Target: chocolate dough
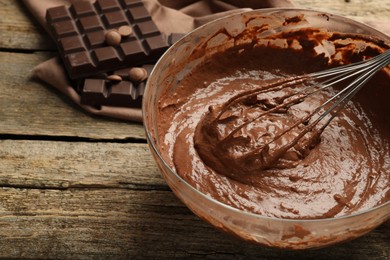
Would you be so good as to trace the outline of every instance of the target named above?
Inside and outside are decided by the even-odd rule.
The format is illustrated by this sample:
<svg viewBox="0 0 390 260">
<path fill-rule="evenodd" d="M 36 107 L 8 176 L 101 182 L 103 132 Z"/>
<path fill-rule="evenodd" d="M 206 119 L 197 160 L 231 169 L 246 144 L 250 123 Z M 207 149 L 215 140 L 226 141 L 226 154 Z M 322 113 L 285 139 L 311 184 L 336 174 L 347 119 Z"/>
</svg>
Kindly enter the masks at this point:
<svg viewBox="0 0 390 260">
<path fill-rule="evenodd" d="M 173 91 L 166 92 L 159 100 L 158 115 L 158 127 L 161 147 L 160 151 L 165 159 L 178 174 L 197 189 L 223 203 L 242 210 L 271 217 L 301 219 L 330 218 L 367 210 L 390 200 L 390 73 L 383 70 L 375 75 L 318 137 L 312 131 L 302 139 L 311 141 L 301 147 L 289 149 L 264 167 L 259 167 L 255 159 L 259 157 L 261 145 L 273 138 L 275 134 L 291 125 L 328 99 L 337 89 L 324 90 L 287 109 L 258 117 L 259 113 L 268 109 L 273 97 L 278 96 L 280 91 L 266 92 L 227 106 L 232 97 L 250 94 L 256 89 L 261 89 L 273 82 L 338 65 L 374 56 L 386 49 L 388 45 L 371 42 L 363 49 L 360 42 L 371 41 L 363 37 L 337 34 L 326 34 L 327 41 L 334 41 L 336 53 L 332 58 L 313 53 L 313 44 L 301 41 L 302 48 L 281 48 L 270 46 L 244 45 L 236 46 L 212 56 L 186 76 Z M 289 138 L 287 132 L 284 142 Z"/>
</svg>

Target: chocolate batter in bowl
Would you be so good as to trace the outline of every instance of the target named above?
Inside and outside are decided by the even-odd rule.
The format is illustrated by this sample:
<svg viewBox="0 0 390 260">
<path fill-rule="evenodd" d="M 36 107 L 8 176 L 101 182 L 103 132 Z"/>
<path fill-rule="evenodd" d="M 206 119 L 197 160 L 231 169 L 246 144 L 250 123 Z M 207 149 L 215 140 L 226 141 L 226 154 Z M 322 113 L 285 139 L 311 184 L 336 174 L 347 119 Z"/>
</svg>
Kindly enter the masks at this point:
<svg viewBox="0 0 390 260">
<path fill-rule="evenodd" d="M 165 179 L 177 196 L 197 215 L 218 228 L 252 242 L 274 247 L 300 249 L 325 246 L 357 237 L 369 231 L 390 218 L 390 86 L 390 67 L 385 68 L 376 75 L 326 128 L 319 140 L 305 149 L 293 149 L 288 151 L 271 165 L 259 168 L 256 162 L 259 144 L 266 142 L 276 133 L 321 104 L 333 94 L 333 90 L 315 95 L 303 103 L 269 115 L 261 120 L 254 120 L 258 114 L 272 106 L 272 100 L 281 93 L 275 92 L 249 96 L 236 103 L 229 103 L 232 98 L 240 96 L 284 78 L 317 71 L 372 57 L 390 48 L 390 37 L 362 24 L 337 16 L 314 11 L 291 9 L 271 9 L 252 11 L 220 19 L 197 29 L 175 44 L 159 61 L 149 79 L 144 98 L 144 122 L 151 151 Z"/>
</svg>

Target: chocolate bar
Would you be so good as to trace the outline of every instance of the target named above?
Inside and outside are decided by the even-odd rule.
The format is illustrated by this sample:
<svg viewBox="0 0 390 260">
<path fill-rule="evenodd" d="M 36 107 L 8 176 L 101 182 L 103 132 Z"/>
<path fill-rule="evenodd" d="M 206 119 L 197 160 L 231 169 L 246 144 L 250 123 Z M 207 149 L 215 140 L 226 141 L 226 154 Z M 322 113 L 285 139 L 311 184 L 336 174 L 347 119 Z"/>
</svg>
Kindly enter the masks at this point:
<svg viewBox="0 0 390 260">
<path fill-rule="evenodd" d="M 73 1 L 70 7 L 62 6 L 51 8 L 47 10 L 46 19 L 52 34 L 58 45 L 60 53 L 70 78 L 74 79 L 92 76 L 102 72 L 112 71 L 120 68 L 139 65 L 156 62 L 159 58 L 167 49 L 179 37 L 178 34 L 167 37 L 160 32 L 141 0 L 96 0 L 93 4 L 88 1 Z M 115 44 L 116 40 L 112 41 L 107 41 L 107 33 L 111 31 L 116 31 L 120 33 L 119 28 L 124 26 L 126 34 L 122 36 L 117 44 Z"/>
<path fill-rule="evenodd" d="M 87 105 L 97 106 L 101 105 L 127 107 L 140 108 L 142 103 L 142 98 L 146 84 L 146 80 L 138 82 L 129 77 L 129 68 L 125 69 L 117 70 L 116 71 L 95 76 L 94 78 L 89 78 L 82 80 L 78 91 L 81 97 L 81 103 Z M 146 70 L 148 76 L 151 72 L 154 65 L 145 65 L 141 67 Z M 110 80 L 110 76 L 114 75 L 117 76 Z"/>
</svg>

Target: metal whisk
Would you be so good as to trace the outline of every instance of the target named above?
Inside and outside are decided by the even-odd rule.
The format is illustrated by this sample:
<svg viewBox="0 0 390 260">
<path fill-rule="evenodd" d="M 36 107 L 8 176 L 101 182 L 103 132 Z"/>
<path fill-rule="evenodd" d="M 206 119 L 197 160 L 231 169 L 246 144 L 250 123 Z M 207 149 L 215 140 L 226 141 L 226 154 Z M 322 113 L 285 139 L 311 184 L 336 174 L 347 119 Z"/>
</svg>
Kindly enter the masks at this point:
<svg viewBox="0 0 390 260">
<path fill-rule="evenodd" d="M 197 129 L 195 140 L 198 152 L 207 164 L 216 166 L 229 164 L 228 170 L 231 177 L 236 178 L 237 173 L 242 173 L 242 165 L 246 165 L 246 171 L 253 172 L 263 169 L 274 167 L 276 161 L 283 157 L 287 151 L 293 147 L 298 152 L 300 157 L 305 157 L 311 148 L 319 142 L 321 133 L 346 105 L 351 99 L 377 71 L 390 64 L 390 49 L 383 53 L 370 59 L 301 76 L 279 80 L 266 86 L 262 86 L 258 88 L 243 92 L 231 98 L 221 106 L 216 108 L 210 108 L 208 115 L 203 118 L 202 126 Z M 284 113 L 292 106 L 303 102 L 310 96 L 337 85 L 339 86 L 345 84 L 339 91 L 309 113 L 282 130 L 263 142 L 257 143 L 251 147 L 247 146 L 251 141 L 237 133 L 245 127 L 271 113 Z M 230 132 L 224 132 L 226 128 L 218 126 L 229 121 L 226 117 L 234 106 L 241 103 L 247 104 L 252 102 L 257 106 L 261 106 L 261 111 L 251 118 L 247 118 L 234 125 L 234 129 Z M 258 99 L 259 95 L 278 92 L 284 93 L 260 103 Z M 289 167 L 282 163 L 276 164 L 277 168 Z M 286 140 L 286 133 L 294 137 Z M 288 88 L 292 91 L 284 91 Z M 321 80 L 321 84 L 317 83 Z"/>
<path fill-rule="evenodd" d="M 323 90 L 344 82 L 348 79 L 354 79 L 350 82 L 338 92 L 318 107 L 305 117 L 298 121 L 293 125 L 275 136 L 272 141 L 263 146 L 261 150 L 264 167 L 268 167 L 283 154 L 298 143 L 301 138 L 310 131 L 323 120 L 324 120 L 320 128 L 319 127 L 305 143 L 310 146 L 317 143 L 322 132 L 339 113 L 353 97 L 367 82 L 372 76 L 381 69 L 390 64 L 390 50 L 387 51 L 370 59 L 326 70 L 305 75 L 300 77 L 288 79 L 283 83 L 276 86 L 276 88 L 285 87 L 289 85 L 294 85 L 298 82 L 304 82 L 309 79 L 317 81 L 319 79 L 326 78 L 321 87 L 315 88 L 316 85 L 310 85 L 295 93 L 280 97 L 277 101 L 278 105 L 264 113 L 269 113 L 277 110 L 281 108 L 287 109 L 291 105 L 301 102 L 308 97 Z M 293 140 L 279 147 L 271 153 L 268 153 L 270 144 L 276 141 L 288 132 L 292 130 L 303 123 L 305 126 Z M 312 118 L 318 113 L 317 118 Z M 319 113 L 322 109 L 323 112 Z"/>
</svg>

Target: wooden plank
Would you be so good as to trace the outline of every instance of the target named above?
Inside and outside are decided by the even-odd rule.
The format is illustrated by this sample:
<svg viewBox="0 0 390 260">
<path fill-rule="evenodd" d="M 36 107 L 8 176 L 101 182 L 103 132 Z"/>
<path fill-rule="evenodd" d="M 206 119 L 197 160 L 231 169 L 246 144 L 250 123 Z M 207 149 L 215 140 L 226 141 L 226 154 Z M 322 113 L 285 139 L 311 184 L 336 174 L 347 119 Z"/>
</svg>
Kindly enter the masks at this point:
<svg viewBox="0 0 390 260">
<path fill-rule="evenodd" d="M 390 255 L 389 243 L 390 223 L 385 224 L 368 235 L 347 243 L 324 249 L 300 252 L 283 251 L 255 246 L 233 238 L 216 230 L 200 220 L 186 208 L 168 191 L 137 191 L 122 189 L 70 189 L 65 191 L 51 190 L 1 188 L 0 193 L 0 256 L 6 258 L 15 257 L 69 259 L 108 258 L 150 258 L 167 259 L 188 257 L 202 259 L 206 258 L 219 259 L 245 259 L 249 258 L 264 259 L 346 259 L 388 259 Z"/>
<path fill-rule="evenodd" d="M 313 9 L 321 11 L 329 12 L 335 14 L 342 15 L 353 18 L 357 19 L 366 18 L 372 18 L 386 21 L 390 21 L 390 4 L 389 0 L 325 0 L 293 0 L 293 2 L 296 7 Z"/>
<path fill-rule="evenodd" d="M 327 249 L 305 252 L 287 252 L 255 246 L 239 241 L 217 231 L 194 216 L 170 191 L 154 165 L 146 144 L 136 144 L 28 141 L 2 140 L 0 144 L 0 215 L 0 257 L 67 258 L 115 257 L 119 258 L 138 257 L 166 258 L 186 257 L 222 259 L 231 258 L 265 258 L 286 257 L 297 259 L 307 256 L 325 259 L 330 256 L 335 258 L 349 256 L 370 257 L 370 259 L 385 259 L 390 256 L 390 221 L 362 238 L 332 248 L 332 253 Z"/>
<path fill-rule="evenodd" d="M 22 4 L 21 1 L 5 0 L 0 0 L 0 48 L 31 50 L 55 50 L 56 48 L 54 43 Z"/>
<path fill-rule="evenodd" d="M 0 187 L 18 187 L 63 189 L 74 187 L 126 188 L 151 188 L 148 186 L 158 187 L 167 190 L 168 188 L 156 167 L 149 149 L 146 144 L 98 142 L 69 142 L 10 140 L 0 140 Z"/>
<path fill-rule="evenodd" d="M 82 110 L 61 93 L 46 85 L 42 82 L 30 78 L 31 71 L 35 66 L 49 58 L 52 54 L 38 52 L 34 53 L 18 53 L 0 52 L 0 70 L 3 74 L 0 78 L 0 134 L 23 135 L 64 136 L 103 139 L 122 139 L 131 138 L 144 139 L 144 130 L 141 123 L 132 123 L 100 117 L 94 117 Z"/>
</svg>

